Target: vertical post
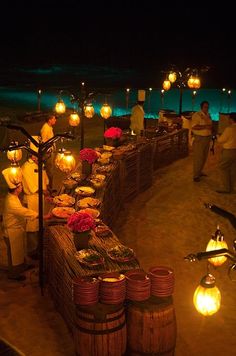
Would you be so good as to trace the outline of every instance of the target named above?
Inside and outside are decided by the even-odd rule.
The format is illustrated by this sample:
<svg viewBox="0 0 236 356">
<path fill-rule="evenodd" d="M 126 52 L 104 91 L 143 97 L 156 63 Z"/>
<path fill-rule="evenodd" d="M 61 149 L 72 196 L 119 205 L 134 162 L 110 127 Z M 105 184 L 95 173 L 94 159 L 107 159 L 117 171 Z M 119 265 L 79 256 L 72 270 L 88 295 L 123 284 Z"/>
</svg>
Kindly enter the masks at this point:
<svg viewBox="0 0 236 356">
<path fill-rule="evenodd" d="M 129 96 L 130 90 L 128 87 L 126 90 L 126 109 L 128 109 L 129 105 Z"/>
<path fill-rule="evenodd" d="M 165 108 L 164 107 L 164 95 L 165 91 L 163 88 L 161 91 L 161 109 Z"/>
<path fill-rule="evenodd" d="M 230 113 L 231 105 L 231 90 L 228 90 L 228 113 Z"/>
<path fill-rule="evenodd" d="M 40 88 L 38 91 L 38 104 L 37 108 L 40 113 L 41 110 L 41 96 L 42 92 Z"/>
<path fill-rule="evenodd" d="M 44 289 L 43 291 L 44 285 L 44 247 L 43 243 L 44 237 L 43 216 L 43 160 L 42 145 L 40 142 L 38 152 L 38 189 L 39 209 L 39 260 L 39 283 L 41 290 L 41 294 L 44 295 Z"/>
<path fill-rule="evenodd" d="M 179 103 L 179 116 L 181 116 L 182 112 L 182 106 L 183 92 L 183 88 L 182 83 L 180 83 L 179 92 L 180 92 Z"/>
</svg>

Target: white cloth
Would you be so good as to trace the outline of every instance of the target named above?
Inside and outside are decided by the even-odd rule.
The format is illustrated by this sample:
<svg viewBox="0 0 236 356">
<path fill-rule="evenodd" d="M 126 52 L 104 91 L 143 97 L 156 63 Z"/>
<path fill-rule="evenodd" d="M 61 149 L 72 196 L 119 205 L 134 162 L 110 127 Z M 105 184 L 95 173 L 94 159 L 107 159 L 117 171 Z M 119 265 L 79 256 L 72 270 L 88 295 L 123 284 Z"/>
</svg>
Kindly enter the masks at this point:
<svg viewBox="0 0 236 356">
<path fill-rule="evenodd" d="M 217 141 L 221 144 L 223 144 L 223 148 L 226 149 L 236 149 L 236 123 L 235 123 L 231 125 L 227 127 L 226 127 L 221 136 L 217 138 Z"/>
<path fill-rule="evenodd" d="M 137 130 L 139 131 L 144 129 L 144 111 L 142 106 L 137 104 L 132 109 L 130 120 L 131 120 L 130 128 L 135 131 Z"/>
<path fill-rule="evenodd" d="M 38 213 L 38 165 L 31 159 L 27 160 L 22 166 L 22 173 L 23 175 L 22 180 L 24 195 L 25 193 L 24 199 L 26 203 L 28 208 Z M 39 230 L 39 225 L 38 218 L 32 220 L 28 220 L 26 226 L 26 231 L 29 232 L 35 232 Z M 47 175 L 45 171 L 43 171 L 43 190 L 46 190 L 49 182 Z"/>
<path fill-rule="evenodd" d="M 53 127 L 51 126 L 46 122 L 42 127 L 41 130 L 40 134 L 41 133 L 42 142 L 46 142 L 47 141 L 53 137 L 54 137 Z"/>
<path fill-rule="evenodd" d="M 25 229 L 26 219 L 35 219 L 38 214 L 34 211 L 23 207 L 18 197 L 14 194 L 8 193 L 5 199 L 3 211 L 3 225 L 4 233 L 5 237 L 9 238 L 10 246 L 11 250 L 12 264 L 14 266 L 24 263 L 25 253 Z"/>
<path fill-rule="evenodd" d="M 191 120 L 192 122 L 192 131 L 194 135 L 205 136 L 210 136 L 212 132 L 210 129 L 194 130 L 194 126 L 199 125 L 212 125 L 212 121 L 210 116 L 209 114 L 205 114 L 203 111 L 199 111 L 199 112 L 194 113 Z"/>
</svg>

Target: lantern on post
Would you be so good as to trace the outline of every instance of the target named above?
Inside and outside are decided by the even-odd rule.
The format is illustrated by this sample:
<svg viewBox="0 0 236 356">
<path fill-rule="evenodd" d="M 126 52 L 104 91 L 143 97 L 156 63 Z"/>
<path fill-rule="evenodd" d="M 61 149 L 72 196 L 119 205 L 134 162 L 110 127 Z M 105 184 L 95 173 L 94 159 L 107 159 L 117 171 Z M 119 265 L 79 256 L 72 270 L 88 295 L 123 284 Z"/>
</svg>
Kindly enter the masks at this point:
<svg viewBox="0 0 236 356">
<path fill-rule="evenodd" d="M 72 172 L 75 168 L 76 162 L 74 157 L 71 153 L 70 151 L 65 151 L 61 158 L 60 162 L 59 160 L 58 168 L 63 172 L 68 173 Z"/>
<path fill-rule="evenodd" d="M 209 274 L 207 274 L 207 275 L 203 277 L 200 283 L 200 284 L 195 291 L 194 295 L 193 300 L 194 305 L 198 312 L 205 316 L 209 316 L 214 314 L 220 309 L 221 299 L 221 294 L 218 288 L 215 284 L 215 279 L 213 275 Z"/>
<path fill-rule="evenodd" d="M 19 162 L 22 158 L 22 151 L 21 149 L 11 150 L 10 149 L 12 145 L 12 147 L 18 145 L 18 142 L 17 141 L 13 141 L 13 143 L 12 141 L 9 147 L 9 150 L 7 152 L 7 158 L 12 162 Z"/>
<path fill-rule="evenodd" d="M 168 76 L 168 80 L 172 83 L 174 83 L 176 81 L 177 77 L 177 76 L 176 72 L 171 71 Z"/>
<path fill-rule="evenodd" d="M 79 114 L 75 111 L 74 111 L 70 114 L 69 119 L 69 125 L 73 127 L 75 127 L 79 125 L 80 123 L 80 119 Z"/>
<path fill-rule="evenodd" d="M 164 81 L 162 86 L 165 91 L 168 91 L 171 87 L 171 82 L 167 79 L 165 80 Z"/>
<path fill-rule="evenodd" d="M 57 114 L 64 114 L 66 110 L 66 107 L 64 101 L 60 98 L 56 104 L 55 106 L 55 110 Z"/>
<path fill-rule="evenodd" d="M 112 111 L 111 107 L 107 104 L 105 104 L 101 107 L 100 111 L 100 115 L 101 113 L 102 118 L 107 119 L 111 116 L 112 112 Z"/>
<path fill-rule="evenodd" d="M 219 228 L 219 226 L 217 226 L 217 230 L 208 243 L 206 250 L 206 251 L 210 251 L 222 249 L 228 249 L 228 245 L 227 244 L 224 240 L 224 237 L 221 232 Z M 220 257 L 216 257 L 210 258 L 208 260 L 209 262 L 216 267 L 217 266 L 221 266 L 227 259 L 227 257 L 225 256 L 218 256 Z"/>
<path fill-rule="evenodd" d="M 63 148 L 59 149 L 55 159 L 55 163 L 54 161 L 56 167 L 59 168 L 60 162 L 64 155 L 64 153 L 67 151 Z"/>
<path fill-rule="evenodd" d="M 85 105 L 84 108 L 84 113 L 85 117 L 89 118 L 89 119 L 93 117 L 95 112 L 94 109 L 93 105 L 90 103 L 89 103 Z"/>
</svg>

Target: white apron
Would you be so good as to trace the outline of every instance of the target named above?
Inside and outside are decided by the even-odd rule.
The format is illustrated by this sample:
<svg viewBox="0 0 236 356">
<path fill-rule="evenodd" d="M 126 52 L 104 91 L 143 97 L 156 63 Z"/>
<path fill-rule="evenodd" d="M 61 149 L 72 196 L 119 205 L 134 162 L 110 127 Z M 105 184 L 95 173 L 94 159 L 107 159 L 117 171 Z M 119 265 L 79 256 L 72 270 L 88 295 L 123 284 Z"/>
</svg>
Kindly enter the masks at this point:
<svg viewBox="0 0 236 356">
<path fill-rule="evenodd" d="M 34 212 L 38 212 L 38 193 L 33 194 L 25 195 L 25 198 L 24 196 L 27 206 L 27 208 L 36 211 Z M 36 219 L 28 220 L 27 219 L 26 227 L 26 231 L 29 232 L 35 232 L 39 230 L 39 222 L 38 218 L 34 218 Z"/>
<path fill-rule="evenodd" d="M 10 246 L 11 252 L 12 265 L 15 266 L 19 265 L 24 263 L 26 253 L 25 246 L 25 232 L 23 228 L 22 229 L 16 228 L 18 229 L 10 228 L 8 229 L 7 230 L 7 236 L 9 239 Z"/>
</svg>

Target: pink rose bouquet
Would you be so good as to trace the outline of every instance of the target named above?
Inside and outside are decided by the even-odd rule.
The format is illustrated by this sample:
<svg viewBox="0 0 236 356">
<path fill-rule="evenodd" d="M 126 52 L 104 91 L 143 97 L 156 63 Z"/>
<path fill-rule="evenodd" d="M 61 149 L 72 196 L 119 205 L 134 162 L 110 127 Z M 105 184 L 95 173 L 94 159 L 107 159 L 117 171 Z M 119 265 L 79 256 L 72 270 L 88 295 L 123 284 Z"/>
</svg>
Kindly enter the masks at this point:
<svg viewBox="0 0 236 356">
<path fill-rule="evenodd" d="M 116 139 L 120 139 L 122 135 L 122 130 L 120 128 L 116 127 L 112 127 L 108 129 L 107 129 L 104 134 L 104 137 L 107 138 Z"/>
<path fill-rule="evenodd" d="M 82 161 L 86 161 L 90 164 L 92 164 L 97 160 L 98 156 L 97 152 L 93 149 L 89 148 L 85 148 L 81 150 L 80 151 L 80 158 Z"/>
<path fill-rule="evenodd" d="M 71 231 L 76 232 L 83 232 L 88 231 L 95 228 L 95 221 L 93 217 L 90 214 L 81 212 L 75 212 L 69 217 L 67 221 L 67 225 Z"/>
</svg>

